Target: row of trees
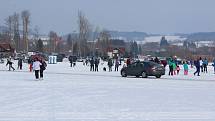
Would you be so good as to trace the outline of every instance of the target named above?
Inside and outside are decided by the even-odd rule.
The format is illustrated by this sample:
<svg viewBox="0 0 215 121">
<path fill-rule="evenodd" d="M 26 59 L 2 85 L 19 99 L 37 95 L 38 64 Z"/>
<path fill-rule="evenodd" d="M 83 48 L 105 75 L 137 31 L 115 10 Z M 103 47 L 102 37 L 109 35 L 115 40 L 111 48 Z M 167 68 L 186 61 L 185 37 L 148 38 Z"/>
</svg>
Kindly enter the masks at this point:
<svg viewBox="0 0 215 121">
<path fill-rule="evenodd" d="M 73 33 L 68 35 L 68 36 L 65 42 L 64 38 L 59 36 L 56 32 L 52 31 L 49 32 L 48 37 L 49 35 L 49 40 L 45 42 L 45 41 L 40 39 L 39 34 L 39 30 L 37 26 L 32 34 L 32 31 L 31 34 L 35 37 L 30 40 L 29 35 L 30 16 L 31 16 L 30 12 L 27 10 L 23 10 L 20 14 L 15 12 L 14 14 L 9 16 L 5 19 L 7 28 L 9 29 L 3 34 L 5 35 L 0 37 L 1 39 L 2 37 L 4 41 L 11 43 L 17 52 L 22 52 L 35 51 L 53 53 L 70 52 L 70 54 L 72 54 L 80 56 L 85 56 L 90 55 L 95 56 L 96 53 L 100 53 L 99 55 L 103 56 L 107 56 L 107 51 L 110 51 L 111 45 L 111 36 L 109 32 L 105 30 L 101 30 L 100 31 L 98 27 L 95 28 L 91 25 L 89 21 L 83 12 L 79 11 L 78 14 L 78 22 L 77 20 L 78 28 L 78 32 Z M 129 43 L 129 46 L 127 50 L 127 53 L 132 56 L 136 56 L 141 53 L 141 46 L 137 46 L 139 45 L 134 41 L 133 41 Z"/>
<path fill-rule="evenodd" d="M 27 10 L 25 10 L 21 12 L 21 14 L 15 12 L 14 14 L 9 16 L 5 19 L 6 23 L 6 25 L 8 29 L 5 33 L 5 36 L 7 36 L 7 41 L 11 43 L 15 48 L 18 51 L 23 51 L 28 52 L 29 48 L 28 47 L 28 42 L 29 44 L 28 39 L 29 28 L 30 20 L 30 12 Z M 20 19 L 22 22 L 22 39 L 20 36 Z"/>
</svg>

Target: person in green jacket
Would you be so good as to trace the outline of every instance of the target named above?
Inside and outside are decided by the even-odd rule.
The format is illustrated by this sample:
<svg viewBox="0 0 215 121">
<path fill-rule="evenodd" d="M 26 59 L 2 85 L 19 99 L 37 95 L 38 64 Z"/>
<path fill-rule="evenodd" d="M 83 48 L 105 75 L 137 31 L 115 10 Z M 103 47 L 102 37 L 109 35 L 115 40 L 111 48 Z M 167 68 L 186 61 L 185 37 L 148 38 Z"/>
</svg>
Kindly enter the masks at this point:
<svg viewBox="0 0 215 121">
<path fill-rule="evenodd" d="M 175 76 L 176 74 L 176 69 L 177 67 L 175 63 L 173 61 L 173 70 Z"/>
<path fill-rule="evenodd" d="M 184 75 L 188 75 L 188 66 L 187 62 L 184 62 L 183 65 L 184 71 Z"/>
<path fill-rule="evenodd" d="M 169 75 L 172 75 L 173 77 L 173 60 L 171 58 L 168 62 L 169 66 Z"/>
</svg>

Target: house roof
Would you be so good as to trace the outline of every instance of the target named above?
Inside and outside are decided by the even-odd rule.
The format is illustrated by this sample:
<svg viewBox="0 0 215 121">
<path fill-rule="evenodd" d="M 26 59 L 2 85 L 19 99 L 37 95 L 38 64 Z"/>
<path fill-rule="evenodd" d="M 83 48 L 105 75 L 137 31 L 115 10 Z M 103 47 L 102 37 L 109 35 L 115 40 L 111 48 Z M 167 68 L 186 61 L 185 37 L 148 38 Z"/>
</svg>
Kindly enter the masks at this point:
<svg viewBox="0 0 215 121">
<path fill-rule="evenodd" d="M 14 52 L 14 48 L 12 48 L 12 46 L 8 43 L 0 43 L 0 52 Z"/>
</svg>

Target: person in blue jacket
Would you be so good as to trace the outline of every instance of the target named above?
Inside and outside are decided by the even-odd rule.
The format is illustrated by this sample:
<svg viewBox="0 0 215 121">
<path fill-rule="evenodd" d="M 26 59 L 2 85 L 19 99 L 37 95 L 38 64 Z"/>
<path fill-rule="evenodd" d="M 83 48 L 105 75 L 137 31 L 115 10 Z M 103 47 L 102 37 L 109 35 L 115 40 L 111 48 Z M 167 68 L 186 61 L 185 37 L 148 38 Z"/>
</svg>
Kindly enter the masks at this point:
<svg viewBox="0 0 215 121">
<path fill-rule="evenodd" d="M 194 61 L 194 64 L 196 68 L 196 73 L 195 71 L 194 76 L 197 74 L 199 74 L 196 76 L 201 76 L 199 75 L 201 66 L 200 65 L 200 59 L 198 59 Z"/>
<path fill-rule="evenodd" d="M 213 63 L 214 71 L 214 75 L 215 73 L 215 59 L 214 57 Z"/>
<path fill-rule="evenodd" d="M 204 74 L 206 72 L 207 73 L 208 60 L 205 58 L 203 61 L 203 67 L 204 69 L 203 68 Z"/>
</svg>

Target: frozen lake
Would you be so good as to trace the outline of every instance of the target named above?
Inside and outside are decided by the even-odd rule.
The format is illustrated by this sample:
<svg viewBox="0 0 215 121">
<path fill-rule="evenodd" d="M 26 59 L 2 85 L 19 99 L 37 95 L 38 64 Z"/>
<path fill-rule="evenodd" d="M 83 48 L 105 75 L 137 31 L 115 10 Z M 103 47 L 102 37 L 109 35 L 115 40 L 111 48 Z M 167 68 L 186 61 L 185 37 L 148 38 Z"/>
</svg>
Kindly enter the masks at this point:
<svg viewBox="0 0 215 121">
<path fill-rule="evenodd" d="M 76 67 L 73 68 L 69 67 L 68 61 L 54 65 L 48 65 L 47 70 L 45 69 L 44 80 L 40 81 L 35 81 L 33 73 L 28 72 L 27 65 L 24 65 L 24 70 L 20 71 L 18 70 L 9 72 L 4 64 L 0 64 L 0 121 L 195 121 L 215 121 L 215 74 L 213 74 L 212 67 L 209 68 L 209 73 L 206 74 L 202 73 L 200 77 L 193 76 L 194 69 L 191 69 L 188 76 L 184 76 L 182 70 L 180 75 L 172 76 L 165 75 L 159 79 L 152 77 L 146 78 L 133 78 L 135 77 L 122 78 L 119 72 L 105 72 L 101 70 L 106 64 L 100 66 L 100 72 L 90 72 L 88 67 L 78 63 Z"/>
</svg>

